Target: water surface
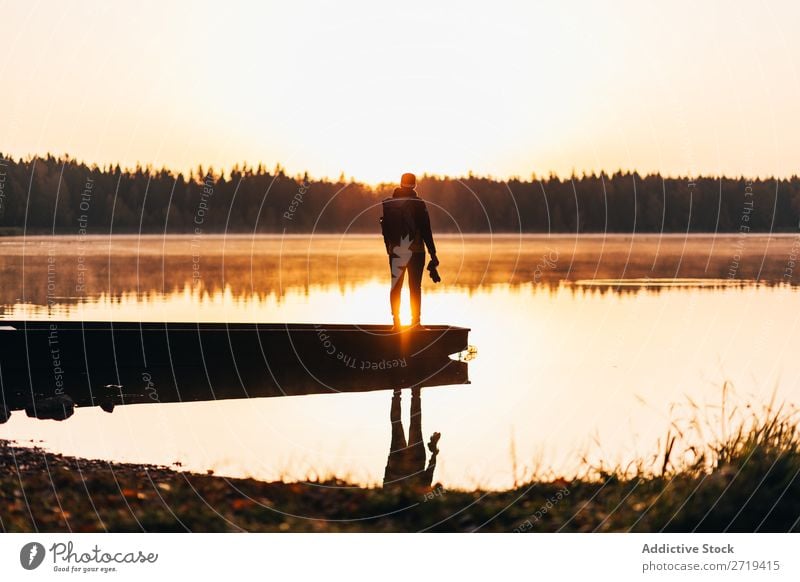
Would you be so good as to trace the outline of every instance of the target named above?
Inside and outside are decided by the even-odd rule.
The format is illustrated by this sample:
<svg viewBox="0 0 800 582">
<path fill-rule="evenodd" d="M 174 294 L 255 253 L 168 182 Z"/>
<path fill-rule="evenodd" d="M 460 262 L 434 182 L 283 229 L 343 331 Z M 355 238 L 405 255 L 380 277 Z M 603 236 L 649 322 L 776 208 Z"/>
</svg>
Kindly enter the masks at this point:
<svg viewBox="0 0 800 582">
<path fill-rule="evenodd" d="M 800 402 L 799 369 L 800 331 L 794 257 L 800 244 L 795 236 L 466 236 L 439 237 L 442 284 L 424 283 L 423 322 L 468 326 L 478 355 L 470 363 L 471 384 L 422 390 L 422 427 L 425 440 L 436 430 L 442 434 L 435 480 L 447 487 L 507 487 L 536 471 L 570 473 L 584 467 L 584 460 L 623 465 L 638 459 L 657 464 L 656 455 L 673 421 L 680 424 L 697 411 L 709 417 L 708 438 L 726 429 L 718 420 L 724 383 L 731 403 L 758 407 L 773 398 L 791 405 Z M 379 239 L 359 236 L 37 237 L 0 239 L 0 308 L 3 319 L 71 319 L 75 320 L 388 323 L 388 265 Z M 86 457 L 161 464 L 180 462 L 184 469 L 267 479 L 303 479 L 334 474 L 362 484 L 380 484 L 390 445 L 390 391 L 196 403 L 120 406 L 110 415 L 97 408 L 78 409 L 73 417 L 61 423 L 31 419 L 18 411 L 0 430 L 0 438 L 41 441 L 49 450 Z M 408 425 L 409 394 L 403 394 L 403 421 Z"/>
</svg>

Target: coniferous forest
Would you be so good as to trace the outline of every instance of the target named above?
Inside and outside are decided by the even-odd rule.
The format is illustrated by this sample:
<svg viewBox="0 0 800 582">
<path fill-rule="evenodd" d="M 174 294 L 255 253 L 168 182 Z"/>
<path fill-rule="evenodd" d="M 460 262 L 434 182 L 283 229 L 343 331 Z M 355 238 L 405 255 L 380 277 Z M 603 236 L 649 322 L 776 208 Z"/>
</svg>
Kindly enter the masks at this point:
<svg viewBox="0 0 800 582">
<path fill-rule="evenodd" d="M 273 169 L 238 165 L 224 172 L 199 166 L 192 176 L 164 169 L 90 166 L 66 157 L 49 156 L 14 160 L 0 157 L 0 234 L 80 233 L 85 234 L 132 233 L 332 233 L 377 233 L 381 199 L 391 194 L 395 184 L 372 186 L 345 179 L 331 180 L 287 175 L 280 166 Z M 418 192 L 427 202 L 436 232 L 617 232 L 796 232 L 800 213 L 800 178 L 751 180 L 744 177 L 667 177 L 624 172 L 575 176 L 501 180 L 472 176 L 459 178 L 418 176 Z"/>
</svg>

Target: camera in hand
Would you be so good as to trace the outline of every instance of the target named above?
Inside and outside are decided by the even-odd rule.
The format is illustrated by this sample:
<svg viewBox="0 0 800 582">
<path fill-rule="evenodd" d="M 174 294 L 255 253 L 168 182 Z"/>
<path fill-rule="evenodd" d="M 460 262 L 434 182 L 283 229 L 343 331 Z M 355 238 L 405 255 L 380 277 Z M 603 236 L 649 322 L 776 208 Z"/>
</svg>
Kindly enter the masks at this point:
<svg viewBox="0 0 800 582">
<path fill-rule="evenodd" d="M 429 274 L 434 283 L 438 283 L 442 280 L 438 272 L 438 264 L 431 260 L 428 264 L 427 269 L 429 272 Z"/>
</svg>

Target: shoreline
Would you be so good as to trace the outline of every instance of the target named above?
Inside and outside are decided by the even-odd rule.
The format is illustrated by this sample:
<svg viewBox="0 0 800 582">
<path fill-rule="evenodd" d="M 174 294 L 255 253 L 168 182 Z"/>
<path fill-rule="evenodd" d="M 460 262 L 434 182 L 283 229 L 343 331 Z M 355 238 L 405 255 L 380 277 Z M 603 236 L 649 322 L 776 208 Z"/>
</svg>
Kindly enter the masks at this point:
<svg viewBox="0 0 800 582">
<path fill-rule="evenodd" d="M 228 231 L 209 231 L 197 234 L 189 231 L 168 233 L 125 231 L 110 233 L 77 234 L 71 230 L 30 230 L 13 234 L 5 234 L 0 230 L 0 240 L 14 242 L 26 240 L 33 241 L 46 241 L 56 237 L 63 240 L 78 241 L 102 241 L 110 239 L 133 240 L 193 239 L 198 238 L 205 240 L 220 239 L 246 240 L 259 239 L 288 239 L 299 240 L 312 238 L 351 239 L 362 239 L 373 241 L 381 236 L 379 232 L 359 231 L 344 233 L 336 231 L 280 232 L 252 232 L 236 230 Z M 736 231 L 699 231 L 695 232 L 675 231 L 590 231 L 580 232 L 558 231 L 547 232 L 533 231 L 514 231 L 502 230 L 497 232 L 481 231 L 465 231 L 461 232 L 445 231 L 436 234 L 436 239 L 453 240 L 460 240 L 464 238 L 489 240 L 494 238 L 514 240 L 518 238 L 547 241 L 559 240 L 592 239 L 678 239 L 739 239 L 743 234 Z M 797 237 L 798 233 L 792 230 L 759 231 L 755 230 L 745 234 L 748 239 L 789 239 Z"/>
<path fill-rule="evenodd" d="M 618 470 L 598 471 L 595 478 L 536 480 L 506 491 L 448 490 L 437 484 L 430 488 L 405 487 L 401 488 L 358 487 L 339 480 L 298 483 L 268 482 L 178 471 L 165 466 L 109 462 L 68 457 L 0 439 L 0 524 L 3 532 L 454 532 L 754 532 L 800 531 L 800 451 L 795 440 L 776 442 L 776 433 L 764 433 L 755 427 L 750 437 L 718 447 L 719 456 L 711 470 L 686 467 L 659 475 L 624 475 Z M 779 438 L 785 438 L 788 421 L 777 424 Z"/>
</svg>

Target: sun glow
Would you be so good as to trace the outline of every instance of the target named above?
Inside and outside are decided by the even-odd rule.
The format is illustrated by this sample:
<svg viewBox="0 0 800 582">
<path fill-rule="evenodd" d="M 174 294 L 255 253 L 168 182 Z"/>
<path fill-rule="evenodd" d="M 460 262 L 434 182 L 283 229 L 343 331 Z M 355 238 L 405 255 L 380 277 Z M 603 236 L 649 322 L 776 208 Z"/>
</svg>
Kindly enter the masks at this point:
<svg viewBox="0 0 800 582">
<path fill-rule="evenodd" d="M 90 162 L 165 165 L 182 171 L 199 165 L 229 168 L 239 162 L 281 164 L 293 175 L 308 170 L 313 177 L 352 177 L 369 182 L 396 181 L 401 171 L 462 176 L 470 171 L 495 177 L 625 168 L 670 174 L 703 173 L 791 175 L 796 169 L 794 154 L 800 147 L 800 120 L 794 108 L 800 94 L 796 63 L 798 37 L 786 27 L 800 18 L 798 3 L 770 3 L 770 10 L 746 3 L 705 4 L 675 9 L 624 0 L 612 4 L 548 2 L 504 4 L 414 1 L 382 6 L 359 0 L 332 3 L 311 1 L 289 3 L 127 2 L 109 4 L 91 1 L 66 5 L 13 3 L 0 9 L 7 29 L 17 31 L 5 41 L 6 58 L 0 69 L 4 86 L 14 89 L 0 92 L 0 153 L 17 156 L 67 153 Z"/>
</svg>

